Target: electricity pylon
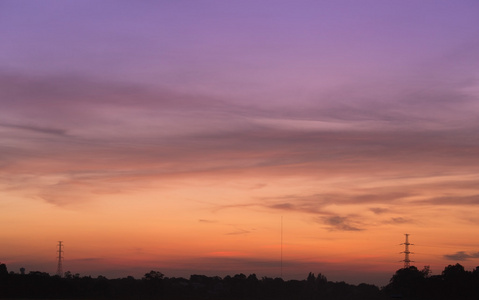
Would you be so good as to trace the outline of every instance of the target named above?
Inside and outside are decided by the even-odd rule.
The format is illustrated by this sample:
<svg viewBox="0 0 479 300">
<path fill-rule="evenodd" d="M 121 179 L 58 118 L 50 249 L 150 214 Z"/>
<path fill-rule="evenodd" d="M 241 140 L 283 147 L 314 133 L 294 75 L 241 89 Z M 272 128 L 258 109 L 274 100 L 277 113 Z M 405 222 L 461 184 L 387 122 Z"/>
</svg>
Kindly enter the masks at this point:
<svg viewBox="0 0 479 300">
<path fill-rule="evenodd" d="M 58 255 L 58 260 L 57 271 L 57 275 L 61 277 L 63 276 L 63 272 L 62 263 L 63 258 L 62 254 L 64 251 L 62 249 L 62 245 L 63 247 L 62 241 L 59 241 L 58 244 L 58 251 L 57 249 Z"/>
<path fill-rule="evenodd" d="M 405 254 L 405 256 L 404 260 L 401 261 L 404 262 L 404 268 L 408 268 L 410 267 L 410 263 L 414 261 L 411 261 L 409 255 L 414 253 L 409 251 L 409 246 L 414 244 L 409 243 L 408 238 L 409 234 L 405 234 L 405 243 L 400 244 L 403 245 L 405 245 L 405 250 L 402 252 L 400 252 Z"/>
</svg>

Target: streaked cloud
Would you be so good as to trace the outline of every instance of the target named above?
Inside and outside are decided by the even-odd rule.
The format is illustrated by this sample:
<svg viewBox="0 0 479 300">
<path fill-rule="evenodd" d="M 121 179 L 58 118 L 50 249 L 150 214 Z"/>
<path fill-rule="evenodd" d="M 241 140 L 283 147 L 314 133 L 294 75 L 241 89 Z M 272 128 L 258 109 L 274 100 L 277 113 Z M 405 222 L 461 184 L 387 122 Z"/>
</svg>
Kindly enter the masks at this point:
<svg viewBox="0 0 479 300">
<path fill-rule="evenodd" d="M 324 217 L 319 219 L 321 222 L 328 226 L 328 230 L 351 231 L 361 231 L 362 229 L 357 226 L 354 221 L 350 220 L 350 218 L 346 217 L 336 216 L 332 216 L 330 217 Z"/>
<path fill-rule="evenodd" d="M 479 195 L 469 195 L 467 196 L 458 195 L 454 196 L 440 197 L 427 199 L 423 201 L 418 201 L 417 204 L 422 204 L 426 203 L 438 205 L 455 205 L 459 206 L 464 205 L 479 205 Z"/>
<path fill-rule="evenodd" d="M 226 235 L 241 235 L 248 234 L 252 231 L 239 228 L 234 229 L 236 230 L 226 233 Z"/>
<path fill-rule="evenodd" d="M 403 218 L 404 217 L 393 217 L 390 222 L 393 224 L 401 224 L 413 222 L 411 220 Z"/>
<path fill-rule="evenodd" d="M 374 212 L 376 214 L 381 214 L 385 213 L 389 211 L 390 210 L 386 208 L 376 207 L 374 208 L 370 208 L 370 211 Z"/>
<path fill-rule="evenodd" d="M 201 223 L 212 224 L 216 223 L 218 222 L 214 220 L 200 219 L 197 221 Z"/>
<path fill-rule="evenodd" d="M 65 130 L 52 128 L 38 127 L 31 125 L 23 125 L 5 124 L 1 124 L 0 122 L 0 127 L 12 128 L 15 129 L 26 130 L 41 133 L 51 134 L 58 135 L 63 135 L 67 134 Z"/>
<path fill-rule="evenodd" d="M 459 261 L 465 261 L 467 260 L 479 258 L 479 252 L 473 253 L 468 253 L 465 251 L 459 251 L 453 254 L 446 254 L 445 253 L 444 258 L 448 260 Z"/>
</svg>

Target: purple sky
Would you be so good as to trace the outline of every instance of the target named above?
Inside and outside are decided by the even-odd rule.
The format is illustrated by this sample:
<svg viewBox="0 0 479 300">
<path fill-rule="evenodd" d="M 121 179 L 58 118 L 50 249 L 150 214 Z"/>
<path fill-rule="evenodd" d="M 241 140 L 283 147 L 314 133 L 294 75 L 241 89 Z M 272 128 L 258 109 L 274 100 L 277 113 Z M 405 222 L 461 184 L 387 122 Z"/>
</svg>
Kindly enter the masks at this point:
<svg viewBox="0 0 479 300">
<path fill-rule="evenodd" d="M 380 230 L 394 233 L 400 243 L 406 230 L 437 246 L 454 242 L 437 236 L 444 230 L 457 227 L 450 235 L 459 237 L 453 249 L 422 251 L 423 263 L 445 267 L 454 258 L 477 264 L 478 243 L 470 244 L 466 231 L 479 232 L 477 219 L 479 163 L 479 1 L 470 1 L 13 1 L 3 0 L 0 5 L 0 216 L 14 222 L 17 215 L 30 215 L 29 202 L 53 205 L 37 209 L 50 216 L 62 215 L 65 210 L 79 211 L 78 216 L 110 207 L 129 207 L 129 202 L 141 207 L 139 215 L 162 204 L 165 212 L 203 224 L 223 224 L 232 208 L 239 216 L 231 232 L 256 239 L 255 232 L 240 222 L 242 214 L 256 213 L 258 231 L 269 215 L 291 214 L 300 233 L 301 224 L 331 234 L 345 231 L 351 246 Z M 12 254 L 29 234 L 5 235 L 9 247 L 0 248 L 0 260 L 20 265 L 23 261 Z M 317 238 L 298 237 L 293 248 L 322 242 Z M 329 260 L 324 262 L 337 277 L 354 275 L 339 272 L 342 267 Z M 149 193 L 163 193 L 173 200 L 147 201 Z M 124 197 L 120 205 L 101 198 L 117 194 Z M 81 231 L 81 217 L 72 223 L 73 232 Z M 119 214 L 111 217 L 112 224 L 126 215 Z M 182 205 L 182 210 L 170 207 L 171 201 Z M 395 260 L 397 248 L 384 261 Z M 426 261 L 429 254 L 437 257 L 431 262 Z M 188 239 L 187 230 L 177 232 Z M 301 250 L 292 250 L 300 258 Z M 44 234 L 44 239 L 57 237 Z"/>
</svg>

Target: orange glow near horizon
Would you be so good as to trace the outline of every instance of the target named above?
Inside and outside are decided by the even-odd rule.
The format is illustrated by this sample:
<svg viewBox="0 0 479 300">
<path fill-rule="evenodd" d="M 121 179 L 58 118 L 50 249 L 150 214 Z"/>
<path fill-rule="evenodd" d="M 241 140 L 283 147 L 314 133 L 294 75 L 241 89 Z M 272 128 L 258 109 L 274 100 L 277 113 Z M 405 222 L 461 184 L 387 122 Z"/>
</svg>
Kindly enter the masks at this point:
<svg viewBox="0 0 479 300">
<path fill-rule="evenodd" d="M 208 273 L 211 265 L 222 274 L 229 270 L 234 273 L 240 261 L 245 267 L 241 271 L 256 269 L 255 265 L 260 264 L 266 275 L 277 276 L 282 247 L 285 276 L 303 271 L 323 272 L 312 268 L 339 269 L 348 266 L 349 270 L 390 273 L 401 266 L 403 234 L 411 231 L 413 258 L 419 266 L 431 265 L 433 272 L 440 272 L 445 264 L 443 257 L 444 250 L 457 251 L 452 245 L 461 245 L 463 250 L 474 252 L 475 243 L 470 244 L 470 235 L 475 234 L 465 218 L 462 222 L 451 211 L 473 218 L 473 213 L 450 206 L 435 207 L 413 204 L 414 212 L 407 208 L 370 204 L 370 207 L 383 206 L 384 211 L 364 209 L 364 205 L 352 203 L 339 205 L 327 202 L 323 207 L 308 206 L 310 201 L 299 194 L 294 196 L 301 200 L 296 208 L 282 204 L 286 200 L 274 201 L 280 195 L 284 195 L 291 185 L 310 196 L 310 181 L 280 176 L 261 187 L 255 178 L 243 179 L 234 177 L 220 182 L 208 178 L 188 186 L 191 179 L 163 181 L 157 190 L 153 181 L 141 190 L 119 194 L 103 194 L 94 201 L 90 200 L 83 205 L 54 205 L 18 196 L 17 201 L 11 201 L 10 211 L 19 213 L 6 215 L 3 219 L 6 231 L 3 235 L 2 253 L 11 259 L 5 262 L 15 265 L 26 260 L 50 261 L 49 271 L 53 272 L 55 264 L 54 253 L 57 239 L 65 242 L 65 268 L 93 273 L 104 271 L 109 265 L 126 270 L 157 268 L 195 270 Z M 431 184 L 429 180 L 425 182 L 408 180 L 406 184 L 419 187 Z M 440 219 L 429 220 L 429 214 L 443 215 Z M 346 223 L 340 215 L 351 216 L 352 223 Z M 455 228 L 445 228 L 442 223 L 456 223 Z M 412 222 L 400 218 L 406 211 Z M 283 219 L 283 244 L 281 245 L 281 219 Z M 327 187 L 333 194 L 334 183 Z M 368 187 L 363 185 L 363 189 L 373 189 L 375 185 Z M 141 271 L 131 271 L 138 277 Z M 417 194 L 412 200 L 421 201 Z M 169 199 L 165 203 L 155 199 Z M 17 222 L 20 214 L 22 222 Z M 443 241 L 447 237 L 450 243 Z"/>
<path fill-rule="evenodd" d="M 239 271 L 251 270 L 255 272 L 257 264 L 263 265 L 264 275 L 277 276 L 282 247 L 285 276 L 302 272 L 320 272 L 348 266 L 349 270 L 390 273 L 401 266 L 403 234 L 411 231 L 413 259 L 421 269 L 423 265 L 431 265 L 433 272 L 440 272 L 444 264 L 444 249 L 456 250 L 451 245 L 460 245 L 467 251 L 474 251 L 474 243 L 470 244 L 470 234 L 474 234 L 465 219 L 461 225 L 456 215 L 449 213 L 436 220 L 420 219 L 431 214 L 442 214 L 456 210 L 455 206 L 432 207 L 415 205 L 415 211 L 408 211 L 408 217 L 417 221 L 398 220 L 388 224 L 397 215 L 404 214 L 405 207 L 377 214 L 358 204 L 327 204 L 325 208 L 308 207 L 294 209 L 286 205 L 271 209 L 274 204 L 274 193 L 284 194 L 285 183 L 292 180 L 298 187 L 300 180 L 279 177 L 275 186 L 244 190 L 245 186 L 255 186 L 255 180 L 239 181 L 219 187 L 216 182 L 205 180 L 200 184 L 178 189 L 147 189 L 133 193 L 102 195 L 101 199 L 84 206 L 56 206 L 30 198 L 28 207 L 18 207 L 22 215 L 22 222 L 16 222 L 17 217 L 12 214 L 3 219 L 4 224 L 15 224 L 15 229 L 8 230 L 3 236 L 2 253 L 11 259 L 13 266 L 25 260 L 50 261 L 50 273 L 54 270 L 55 240 L 63 240 L 65 244 L 65 259 L 64 266 L 73 272 L 103 272 L 109 265 L 124 270 L 130 269 L 137 277 L 143 272 L 133 270 L 153 268 L 180 269 L 211 273 L 210 266 L 222 274 L 235 272 L 240 260 L 245 267 Z M 352 216 L 361 220 L 346 224 L 342 218 L 332 217 L 338 215 Z M 447 229 L 441 224 L 455 222 L 456 227 Z M 283 243 L 281 246 L 281 219 L 283 219 Z M 308 191 L 308 181 L 303 181 L 306 185 L 301 190 Z M 228 198 L 230 204 L 223 206 L 224 198 Z M 167 202 L 148 200 L 166 198 Z M 469 212 L 457 210 L 463 217 Z M 450 245 L 443 241 L 446 236 L 450 241 Z M 16 208 L 12 201 L 11 211 Z M 331 226 L 346 226 L 335 229 Z"/>
</svg>

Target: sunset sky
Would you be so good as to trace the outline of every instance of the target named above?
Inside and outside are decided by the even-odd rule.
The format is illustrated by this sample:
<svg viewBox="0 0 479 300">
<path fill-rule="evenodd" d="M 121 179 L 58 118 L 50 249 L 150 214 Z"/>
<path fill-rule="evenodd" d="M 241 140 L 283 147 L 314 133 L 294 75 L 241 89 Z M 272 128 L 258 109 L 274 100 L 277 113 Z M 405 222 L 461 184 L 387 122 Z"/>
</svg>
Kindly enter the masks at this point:
<svg viewBox="0 0 479 300">
<path fill-rule="evenodd" d="M 305 279 L 309 272 L 324 274 L 329 280 L 384 285 L 402 265 L 405 233 L 410 233 L 411 258 L 419 269 L 428 264 L 437 275 L 449 264 L 461 263 L 468 271 L 479 265 L 479 1 L 416 0 L 284 1 L 280 0 L 76 1 L 54 0 L 34 1 L 1 0 L 0 13 L 0 262 L 16 273 L 21 267 L 55 274 L 57 241 L 65 241 L 63 271 L 112 278 L 141 275 L 156 269 L 170 278 L 195 274 L 226 276 L 240 273 L 288 279 Z"/>
</svg>

